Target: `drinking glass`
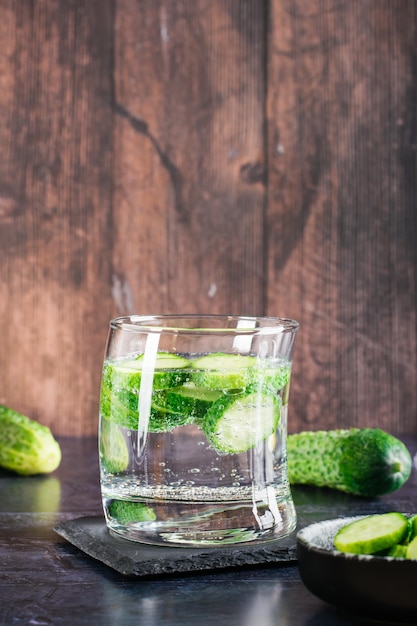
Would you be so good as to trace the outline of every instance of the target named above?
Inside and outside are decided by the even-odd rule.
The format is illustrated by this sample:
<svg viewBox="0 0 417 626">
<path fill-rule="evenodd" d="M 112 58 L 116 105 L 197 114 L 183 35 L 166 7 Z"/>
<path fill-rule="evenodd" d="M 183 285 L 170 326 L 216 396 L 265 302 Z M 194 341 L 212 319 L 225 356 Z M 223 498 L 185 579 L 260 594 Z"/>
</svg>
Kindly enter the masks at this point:
<svg viewBox="0 0 417 626">
<path fill-rule="evenodd" d="M 158 545 L 203 546 L 272 541 L 287 536 L 295 529 L 296 516 L 287 475 L 286 445 L 288 401 L 294 341 L 298 326 L 296 321 L 283 318 L 215 315 L 149 316 L 132 315 L 111 320 L 104 361 L 100 398 L 99 443 L 101 491 L 105 520 L 110 532 L 130 540 Z"/>
</svg>

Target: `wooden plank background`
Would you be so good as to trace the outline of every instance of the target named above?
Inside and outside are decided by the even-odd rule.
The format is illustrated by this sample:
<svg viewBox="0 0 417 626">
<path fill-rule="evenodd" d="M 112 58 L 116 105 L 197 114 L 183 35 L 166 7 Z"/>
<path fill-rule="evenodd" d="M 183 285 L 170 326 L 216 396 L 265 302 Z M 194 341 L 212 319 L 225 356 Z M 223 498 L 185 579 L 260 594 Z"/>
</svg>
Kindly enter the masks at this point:
<svg viewBox="0 0 417 626">
<path fill-rule="evenodd" d="M 96 433 L 100 373 L 109 318 L 122 314 L 198 312 L 288 316 L 300 320 L 292 386 L 289 430 L 376 425 L 397 434 L 416 433 L 417 393 L 417 243 L 417 3 L 413 0 L 55 0 L 0 0 L 0 147 L 0 318 L 1 324 L 0 401 L 49 425 L 58 436 Z"/>
</svg>

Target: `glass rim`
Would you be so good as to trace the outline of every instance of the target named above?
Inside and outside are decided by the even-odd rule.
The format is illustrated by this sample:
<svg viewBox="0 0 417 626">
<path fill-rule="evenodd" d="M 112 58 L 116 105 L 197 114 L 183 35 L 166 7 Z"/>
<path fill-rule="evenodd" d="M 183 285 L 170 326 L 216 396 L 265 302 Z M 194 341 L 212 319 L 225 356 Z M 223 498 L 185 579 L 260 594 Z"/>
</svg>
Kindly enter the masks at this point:
<svg viewBox="0 0 417 626">
<path fill-rule="evenodd" d="M 213 314 L 171 314 L 141 315 L 134 314 L 115 317 L 109 321 L 109 325 L 112 330 L 118 330 L 135 333 L 153 333 L 160 334 L 165 332 L 169 333 L 196 334 L 206 333 L 215 334 L 256 335 L 293 333 L 297 332 L 300 324 L 296 320 L 284 317 Z M 190 322 L 193 320 L 206 321 L 207 325 L 203 327 L 201 325 L 193 327 L 174 323 L 179 320 Z M 209 325 L 211 323 L 223 321 L 236 322 L 234 327 Z"/>
</svg>

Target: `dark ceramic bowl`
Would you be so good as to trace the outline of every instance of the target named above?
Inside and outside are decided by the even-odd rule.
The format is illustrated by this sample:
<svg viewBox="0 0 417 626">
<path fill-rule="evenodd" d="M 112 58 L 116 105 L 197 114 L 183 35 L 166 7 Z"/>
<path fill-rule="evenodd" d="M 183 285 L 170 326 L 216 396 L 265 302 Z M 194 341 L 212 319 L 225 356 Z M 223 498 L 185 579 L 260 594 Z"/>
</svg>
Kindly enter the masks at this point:
<svg viewBox="0 0 417 626">
<path fill-rule="evenodd" d="M 313 524 L 299 531 L 297 535 L 297 557 L 301 579 L 311 592 L 326 602 L 363 616 L 387 620 L 417 623 L 417 560 L 396 559 L 391 557 L 347 554 L 334 549 L 333 540 L 336 533 L 341 527 L 363 516 L 329 520 Z"/>
</svg>

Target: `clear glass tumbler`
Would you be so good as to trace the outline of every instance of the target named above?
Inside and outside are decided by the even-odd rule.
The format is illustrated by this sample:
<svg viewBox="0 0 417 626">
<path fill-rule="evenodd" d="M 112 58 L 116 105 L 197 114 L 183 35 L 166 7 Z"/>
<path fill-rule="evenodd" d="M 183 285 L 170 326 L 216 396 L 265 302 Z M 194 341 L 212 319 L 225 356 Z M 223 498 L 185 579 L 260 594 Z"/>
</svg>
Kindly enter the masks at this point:
<svg viewBox="0 0 417 626">
<path fill-rule="evenodd" d="M 208 546 L 277 540 L 291 533 L 296 526 L 296 516 L 287 475 L 286 443 L 288 401 L 293 349 L 298 323 L 290 319 L 214 315 L 198 316 L 135 316 L 111 320 L 103 368 L 100 401 L 99 446 L 102 499 L 106 523 L 111 532 L 131 540 L 151 544 L 189 546 Z"/>
</svg>

